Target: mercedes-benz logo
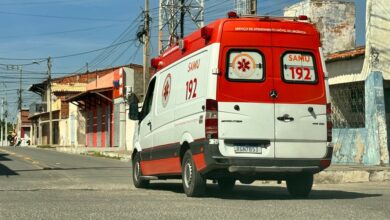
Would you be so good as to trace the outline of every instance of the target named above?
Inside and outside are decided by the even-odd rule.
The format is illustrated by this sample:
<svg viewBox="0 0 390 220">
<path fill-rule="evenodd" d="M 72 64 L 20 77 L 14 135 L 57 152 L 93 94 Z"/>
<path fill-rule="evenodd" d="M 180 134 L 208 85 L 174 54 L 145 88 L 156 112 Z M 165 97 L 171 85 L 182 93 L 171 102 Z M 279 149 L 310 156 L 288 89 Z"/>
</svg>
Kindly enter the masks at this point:
<svg viewBox="0 0 390 220">
<path fill-rule="evenodd" d="M 276 90 L 271 90 L 269 95 L 271 95 L 269 96 L 273 98 L 273 99 L 277 98 L 278 94 Z"/>
</svg>

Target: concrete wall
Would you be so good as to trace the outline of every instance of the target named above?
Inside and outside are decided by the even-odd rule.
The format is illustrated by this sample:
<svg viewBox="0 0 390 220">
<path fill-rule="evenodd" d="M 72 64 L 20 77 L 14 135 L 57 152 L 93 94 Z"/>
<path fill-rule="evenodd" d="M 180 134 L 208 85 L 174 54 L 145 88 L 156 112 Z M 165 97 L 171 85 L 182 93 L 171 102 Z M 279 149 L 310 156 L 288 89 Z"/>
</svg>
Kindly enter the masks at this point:
<svg viewBox="0 0 390 220">
<path fill-rule="evenodd" d="M 365 114 L 366 120 L 365 128 L 355 129 L 333 129 L 334 152 L 332 162 L 334 164 L 352 164 L 375 165 L 382 165 L 389 164 L 389 151 L 387 143 L 388 136 L 387 132 L 383 86 L 383 76 L 381 72 L 371 72 L 365 83 Z"/>
<path fill-rule="evenodd" d="M 289 16 L 307 15 L 317 27 L 321 34 L 321 39 L 325 55 L 326 54 L 344 50 L 353 49 L 355 46 L 355 6 L 353 2 L 348 2 L 336 0 L 306 0 L 285 8 L 284 15 Z"/>
<path fill-rule="evenodd" d="M 390 24 L 390 5 L 388 0 L 367 0 L 366 13 L 366 59 L 364 67 L 363 74 L 367 75 L 372 71 L 381 71 L 385 80 L 390 80 Z"/>
</svg>

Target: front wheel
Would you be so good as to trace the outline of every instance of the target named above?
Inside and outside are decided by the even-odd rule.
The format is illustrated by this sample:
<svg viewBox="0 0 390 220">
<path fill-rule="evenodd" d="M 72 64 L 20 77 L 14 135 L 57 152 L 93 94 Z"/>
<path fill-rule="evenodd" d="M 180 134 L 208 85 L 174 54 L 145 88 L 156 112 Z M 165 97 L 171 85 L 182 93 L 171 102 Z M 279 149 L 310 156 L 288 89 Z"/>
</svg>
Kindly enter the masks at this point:
<svg viewBox="0 0 390 220">
<path fill-rule="evenodd" d="M 141 159 L 139 153 L 136 153 L 136 154 L 133 159 L 133 170 L 132 175 L 133 179 L 133 183 L 136 188 L 145 188 L 150 185 L 148 184 L 151 183 L 147 180 L 144 180 L 141 178 L 142 174 L 142 172 L 140 164 Z"/>
<path fill-rule="evenodd" d="M 192 158 L 192 154 L 189 149 L 184 155 L 182 163 L 182 178 L 183 186 L 185 194 L 189 197 L 197 197 L 201 196 L 205 193 L 206 185 L 206 180 L 197 170 L 194 162 Z"/>
<path fill-rule="evenodd" d="M 308 196 L 311 191 L 313 183 L 313 174 L 307 173 L 302 173 L 304 174 L 300 174 L 289 177 L 286 181 L 287 187 L 288 190 L 291 195 L 296 198 L 304 198 L 308 197 Z"/>
</svg>

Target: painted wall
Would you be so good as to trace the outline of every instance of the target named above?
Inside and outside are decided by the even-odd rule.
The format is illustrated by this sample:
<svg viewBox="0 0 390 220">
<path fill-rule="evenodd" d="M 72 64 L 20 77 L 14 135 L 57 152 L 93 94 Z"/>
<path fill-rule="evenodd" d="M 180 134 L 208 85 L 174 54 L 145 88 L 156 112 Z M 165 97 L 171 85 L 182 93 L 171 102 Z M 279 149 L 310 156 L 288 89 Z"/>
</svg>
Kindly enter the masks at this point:
<svg viewBox="0 0 390 220">
<path fill-rule="evenodd" d="M 366 120 L 365 128 L 355 129 L 333 129 L 333 136 L 334 150 L 332 162 L 334 164 L 352 164 L 375 165 L 382 165 L 389 164 L 389 149 L 387 143 L 388 136 L 387 131 L 385 111 L 383 85 L 383 74 L 377 71 L 370 73 L 365 83 L 365 114 Z"/>
<path fill-rule="evenodd" d="M 317 27 L 321 34 L 321 39 L 323 47 L 324 53 L 325 54 L 331 53 L 344 50 L 353 49 L 355 46 L 355 6 L 353 2 L 343 2 L 336 0 L 306 0 L 285 8 L 284 15 L 293 17 L 306 14 Z"/>
</svg>

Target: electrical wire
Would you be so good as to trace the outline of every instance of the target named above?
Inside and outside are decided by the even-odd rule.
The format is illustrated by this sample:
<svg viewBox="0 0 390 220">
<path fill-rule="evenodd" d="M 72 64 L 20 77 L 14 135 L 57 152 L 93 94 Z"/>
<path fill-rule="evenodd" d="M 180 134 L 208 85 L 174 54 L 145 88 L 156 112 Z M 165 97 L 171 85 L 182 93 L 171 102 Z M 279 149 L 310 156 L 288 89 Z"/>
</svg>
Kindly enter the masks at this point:
<svg viewBox="0 0 390 220">
<path fill-rule="evenodd" d="M 98 18 L 80 17 L 68 17 L 64 16 L 48 15 L 34 14 L 24 13 L 12 12 L 4 11 L 0 11 L 0 14 L 13 15 L 25 16 L 32 17 L 52 18 L 57 19 L 63 19 L 74 20 L 78 20 L 97 21 L 111 21 L 122 22 L 126 22 L 129 20 L 125 19 L 118 19 L 102 18 Z"/>
</svg>

